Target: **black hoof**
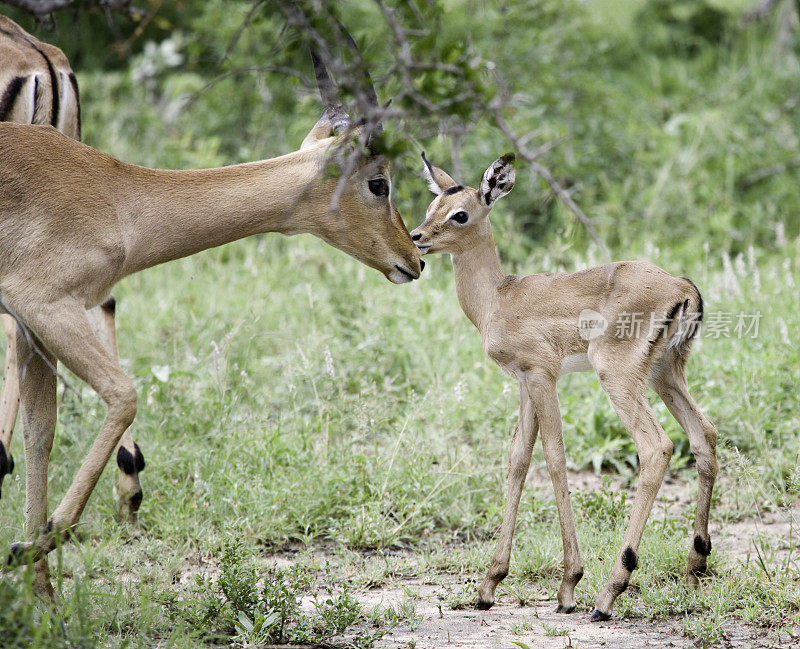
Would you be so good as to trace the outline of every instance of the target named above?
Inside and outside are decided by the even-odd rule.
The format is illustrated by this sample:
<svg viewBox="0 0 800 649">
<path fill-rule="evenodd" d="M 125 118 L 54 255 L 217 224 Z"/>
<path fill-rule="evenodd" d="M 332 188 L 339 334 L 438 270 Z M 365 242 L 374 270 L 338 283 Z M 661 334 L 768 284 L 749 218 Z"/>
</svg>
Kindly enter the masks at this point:
<svg viewBox="0 0 800 649">
<path fill-rule="evenodd" d="M 568 607 L 562 606 L 560 603 L 555 610 L 556 613 L 568 614 L 574 612 L 576 608 L 574 604 Z"/>
<path fill-rule="evenodd" d="M 478 599 L 477 603 L 476 604 L 476 608 L 480 610 L 486 610 L 490 609 L 493 605 L 494 603 L 493 601 L 489 602 L 483 601 L 485 600 Z"/>
<path fill-rule="evenodd" d="M 602 612 L 596 609 L 592 613 L 590 620 L 592 622 L 597 622 L 606 621 L 611 619 L 611 614 Z"/>
</svg>

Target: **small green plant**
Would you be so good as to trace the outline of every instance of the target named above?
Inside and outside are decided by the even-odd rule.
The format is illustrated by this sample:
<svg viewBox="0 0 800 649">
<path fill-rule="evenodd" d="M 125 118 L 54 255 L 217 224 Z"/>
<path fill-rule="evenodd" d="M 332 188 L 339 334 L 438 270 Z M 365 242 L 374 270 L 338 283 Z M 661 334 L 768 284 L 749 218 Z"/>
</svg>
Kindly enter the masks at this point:
<svg viewBox="0 0 800 649">
<path fill-rule="evenodd" d="M 601 489 L 596 491 L 580 491 L 575 496 L 577 508 L 580 514 L 600 527 L 614 527 L 620 525 L 626 518 L 629 510 L 626 493 L 623 489 L 616 489 L 611 486 L 611 478 L 606 474 L 603 478 L 603 484 Z"/>
<path fill-rule="evenodd" d="M 318 584 L 311 570 L 299 563 L 287 569 L 271 566 L 264 571 L 244 549 L 240 540 L 224 544 L 219 564 L 220 573 L 217 579 L 197 578 L 187 598 L 183 602 L 167 596 L 169 608 L 175 616 L 183 619 L 208 640 L 228 640 L 242 646 L 257 646 L 276 643 L 303 644 L 328 642 L 334 637 L 355 630 L 354 646 L 367 649 L 385 634 L 386 623 L 392 624 L 385 616 L 372 616 L 370 620 L 376 629 L 369 631 L 355 629 L 358 623 L 368 618 L 346 584 L 335 584 L 328 567 L 324 584 Z M 314 591 L 311 596 L 315 613 L 306 613 L 302 607 L 302 597 L 316 588 L 327 593 L 323 597 Z"/>
<path fill-rule="evenodd" d="M 567 636 L 575 630 L 571 628 L 554 625 L 550 625 L 542 621 L 542 627 L 544 631 L 546 636 Z"/>
<path fill-rule="evenodd" d="M 521 635 L 533 631 L 536 623 L 534 618 L 526 618 L 518 622 L 514 622 L 509 625 L 509 629 L 512 634 L 517 635 Z"/>
</svg>

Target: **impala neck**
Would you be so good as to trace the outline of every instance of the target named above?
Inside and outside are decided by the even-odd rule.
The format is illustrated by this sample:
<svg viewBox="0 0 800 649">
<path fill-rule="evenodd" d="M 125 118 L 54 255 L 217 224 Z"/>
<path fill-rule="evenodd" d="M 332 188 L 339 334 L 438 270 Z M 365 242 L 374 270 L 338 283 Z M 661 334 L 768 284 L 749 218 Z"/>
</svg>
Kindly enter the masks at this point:
<svg viewBox="0 0 800 649">
<path fill-rule="evenodd" d="M 457 296 L 463 311 L 474 325 L 483 332 L 495 304 L 498 285 L 505 276 L 501 268 L 494 239 L 490 227 L 487 222 L 488 231 L 474 247 L 452 256 Z"/>
<path fill-rule="evenodd" d="M 137 167 L 138 180 L 121 201 L 119 218 L 125 241 L 126 256 L 124 270 L 127 275 L 155 265 L 183 257 L 259 233 L 277 232 L 289 235 L 304 232 L 323 235 L 328 220 L 330 197 L 327 192 L 315 191 L 322 179 L 321 171 L 324 148 L 298 151 L 275 159 L 220 168 L 188 171 L 151 170 Z"/>
</svg>

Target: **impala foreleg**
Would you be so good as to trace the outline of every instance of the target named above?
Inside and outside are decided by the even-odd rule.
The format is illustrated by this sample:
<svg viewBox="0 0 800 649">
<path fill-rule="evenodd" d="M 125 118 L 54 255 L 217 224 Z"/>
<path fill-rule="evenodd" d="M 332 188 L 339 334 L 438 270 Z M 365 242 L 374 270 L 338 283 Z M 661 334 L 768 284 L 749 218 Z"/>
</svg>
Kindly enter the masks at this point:
<svg viewBox="0 0 800 649">
<path fill-rule="evenodd" d="M 508 575 L 512 542 L 520 498 L 530 464 L 532 452 L 538 432 L 538 421 L 527 393 L 521 386 L 520 395 L 520 411 L 509 453 L 509 464 L 507 482 L 507 496 L 503 519 L 496 548 L 488 572 L 479 589 L 477 607 L 481 609 L 488 609 L 494 604 L 496 586 Z"/>
<path fill-rule="evenodd" d="M 591 617 L 592 621 L 602 621 L 610 618 L 615 599 L 627 588 L 631 574 L 638 564 L 638 550 L 645 526 L 671 457 L 673 445 L 657 420 L 646 397 L 644 381 L 637 378 L 639 373 L 634 369 L 615 367 L 613 374 L 598 368 L 601 385 L 609 396 L 615 411 L 633 439 L 637 449 L 640 466 L 640 473 L 630 519 L 624 536 L 622 548 L 613 567 L 608 581 L 597 598 L 594 612 Z"/>
<path fill-rule="evenodd" d="M 0 488 L 5 476 L 12 473 L 14 466 L 14 461 L 10 451 L 10 445 L 19 407 L 19 381 L 17 365 L 16 322 L 10 315 L 4 314 L 0 316 L 6 336 L 7 342 L 3 383 L 0 393 Z"/>
<path fill-rule="evenodd" d="M 685 581 L 691 588 L 699 585 L 699 577 L 703 575 L 707 568 L 707 558 L 711 551 L 711 542 L 708 528 L 712 495 L 718 468 L 716 453 L 717 430 L 698 407 L 689 393 L 684 370 L 686 359 L 676 355 L 663 361 L 654 376 L 653 387 L 662 399 L 671 413 L 687 434 L 690 444 L 690 448 L 695 458 L 698 475 L 698 490 L 693 535 L 690 547 Z"/>
<path fill-rule="evenodd" d="M 532 377 L 527 381 L 527 386 L 539 417 L 544 455 L 551 480 L 559 516 L 564 558 L 564 572 L 557 596 L 558 604 L 556 612 L 569 613 L 575 610 L 574 590 L 583 575 L 583 566 L 575 530 L 568 485 L 565 449 L 563 441 L 561 419 L 555 379 L 540 377 Z"/>
</svg>

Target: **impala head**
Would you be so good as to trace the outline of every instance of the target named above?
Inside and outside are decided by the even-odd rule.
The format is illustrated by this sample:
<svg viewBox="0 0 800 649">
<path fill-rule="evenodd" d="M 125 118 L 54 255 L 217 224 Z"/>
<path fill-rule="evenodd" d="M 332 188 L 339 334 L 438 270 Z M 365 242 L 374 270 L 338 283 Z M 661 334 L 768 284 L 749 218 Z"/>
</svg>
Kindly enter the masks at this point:
<svg viewBox="0 0 800 649">
<path fill-rule="evenodd" d="M 449 253 L 458 254 L 472 248 L 491 232 L 488 215 L 497 200 L 511 191 L 515 182 L 514 153 L 507 154 L 494 161 L 486 170 L 477 189 L 457 184 L 446 172 L 430 163 L 422 152 L 424 166 L 423 172 L 431 191 L 437 195 L 428 207 L 425 221 L 410 234 L 421 254 L 434 253 Z"/>
<path fill-rule="evenodd" d="M 409 282 L 419 277 L 424 263 L 391 199 L 392 187 L 389 160 L 374 150 L 372 138 L 381 131 L 380 121 L 375 121 L 374 115 L 381 113 L 376 94 L 368 75 L 364 88 L 372 114 L 354 126 L 336 94 L 333 83 L 320 57 L 312 50 L 312 57 L 320 93 L 325 108 L 320 119 L 302 143 L 301 150 L 314 149 L 320 153 L 320 183 L 316 188 L 318 209 L 321 213 L 319 234 L 325 241 L 351 255 L 363 263 L 382 272 L 390 281 L 397 284 Z"/>
</svg>

